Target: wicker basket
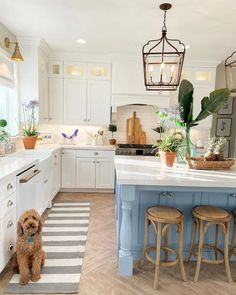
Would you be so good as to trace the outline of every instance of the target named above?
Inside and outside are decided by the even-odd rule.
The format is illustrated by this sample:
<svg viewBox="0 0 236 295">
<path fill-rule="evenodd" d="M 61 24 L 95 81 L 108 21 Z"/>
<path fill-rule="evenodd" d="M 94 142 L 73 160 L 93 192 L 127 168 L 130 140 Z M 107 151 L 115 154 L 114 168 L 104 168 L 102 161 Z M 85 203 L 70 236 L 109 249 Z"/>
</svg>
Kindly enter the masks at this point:
<svg viewBox="0 0 236 295">
<path fill-rule="evenodd" d="M 234 159 L 227 159 L 223 161 L 204 161 L 204 158 L 202 157 L 195 158 L 191 157 L 186 159 L 188 164 L 191 169 L 202 170 L 227 170 L 231 168 L 234 165 L 235 161 Z"/>
</svg>

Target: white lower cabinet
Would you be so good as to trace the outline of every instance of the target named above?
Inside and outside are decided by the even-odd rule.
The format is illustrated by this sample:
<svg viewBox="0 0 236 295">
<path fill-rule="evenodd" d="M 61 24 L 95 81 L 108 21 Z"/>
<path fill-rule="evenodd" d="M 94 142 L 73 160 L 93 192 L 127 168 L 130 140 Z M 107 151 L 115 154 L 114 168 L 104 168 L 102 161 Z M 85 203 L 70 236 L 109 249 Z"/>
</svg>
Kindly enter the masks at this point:
<svg viewBox="0 0 236 295">
<path fill-rule="evenodd" d="M 62 188 L 95 189 L 114 189 L 114 151 L 110 151 L 84 150 L 62 150 Z"/>
<path fill-rule="evenodd" d="M 75 188 L 75 181 L 76 163 L 76 158 L 75 160 L 76 151 L 74 150 L 63 150 L 62 153 L 62 170 L 61 175 L 62 179 L 61 180 L 61 184 L 62 188 Z"/>
<path fill-rule="evenodd" d="M 61 187 L 61 149 L 54 151 L 52 155 L 52 160 L 51 175 L 50 179 L 51 183 L 50 188 L 51 191 L 49 203 L 49 207 L 51 207 L 51 202 L 60 189 Z"/>
<path fill-rule="evenodd" d="M 79 188 L 95 188 L 95 175 L 96 177 L 95 170 L 95 160 L 92 158 L 76 158 L 76 187 Z"/>
<path fill-rule="evenodd" d="M 114 160 L 109 158 L 108 159 L 102 158 L 100 158 L 96 160 L 96 188 L 103 189 L 113 189 L 114 187 L 114 176 L 115 178 L 114 171 Z"/>
</svg>

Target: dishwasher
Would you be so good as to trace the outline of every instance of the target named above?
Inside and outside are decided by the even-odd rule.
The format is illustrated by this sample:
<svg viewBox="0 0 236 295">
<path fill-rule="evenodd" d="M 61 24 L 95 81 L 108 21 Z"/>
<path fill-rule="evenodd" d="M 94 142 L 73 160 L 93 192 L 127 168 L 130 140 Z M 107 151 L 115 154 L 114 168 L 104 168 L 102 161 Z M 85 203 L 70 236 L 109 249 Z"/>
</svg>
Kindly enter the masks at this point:
<svg viewBox="0 0 236 295">
<path fill-rule="evenodd" d="M 37 184 L 39 181 L 40 170 L 38 168 L 38 164 L 36 164 L 23 171 L 17 175 L 17 218 L 18 220 L 22 213 L 28 209 L 36 208 L 36 194 Z"/>
</svg>

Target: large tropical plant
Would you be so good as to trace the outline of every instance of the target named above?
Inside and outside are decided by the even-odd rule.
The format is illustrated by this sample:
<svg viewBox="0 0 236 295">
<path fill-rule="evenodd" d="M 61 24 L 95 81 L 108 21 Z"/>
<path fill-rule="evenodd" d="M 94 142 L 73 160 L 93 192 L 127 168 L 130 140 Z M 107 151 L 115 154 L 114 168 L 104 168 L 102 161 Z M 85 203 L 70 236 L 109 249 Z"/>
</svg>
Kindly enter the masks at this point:
<svg viewBox="0 0 236 295">
<path fill-rule="evenodd" d="M 215 90 L 208 95 L 210 96 L 205 96 L 201 101 L 201 110 L 199 114 L 193 119 L 193 99 L 194 90 L 193 86 L 191 82 L 187 80 L 182 80 L 179 88 L 178 103 L 182 110 L 180 116 L 184 125 L 186 129 L 186 153 L 188 157 L 190 154 L 190 128 L 198 125 L 199 121 L 200 121 L 215 113 L 219 111 L 227 101 L 230 95 L 230 90 L 226 88 L 219 89 Z"/>
</svg>

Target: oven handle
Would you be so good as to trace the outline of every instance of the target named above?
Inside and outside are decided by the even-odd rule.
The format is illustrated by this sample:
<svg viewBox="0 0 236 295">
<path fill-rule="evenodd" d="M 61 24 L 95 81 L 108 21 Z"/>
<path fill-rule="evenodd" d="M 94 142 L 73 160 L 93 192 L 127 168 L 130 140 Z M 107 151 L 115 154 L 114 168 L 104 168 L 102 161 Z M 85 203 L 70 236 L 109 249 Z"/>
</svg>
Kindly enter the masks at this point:
<svg viewBox="0 0 236 295">
<path fill-rule="evenodd" d="M 37 170 L 33 170 L 35 171 L 30 175 L 26 177 L 20 179 L 19 182 L 22 183 L 26 183 L 41 172 L 40 171 L 39 169 L 35 169 Z"/>
</svg>

